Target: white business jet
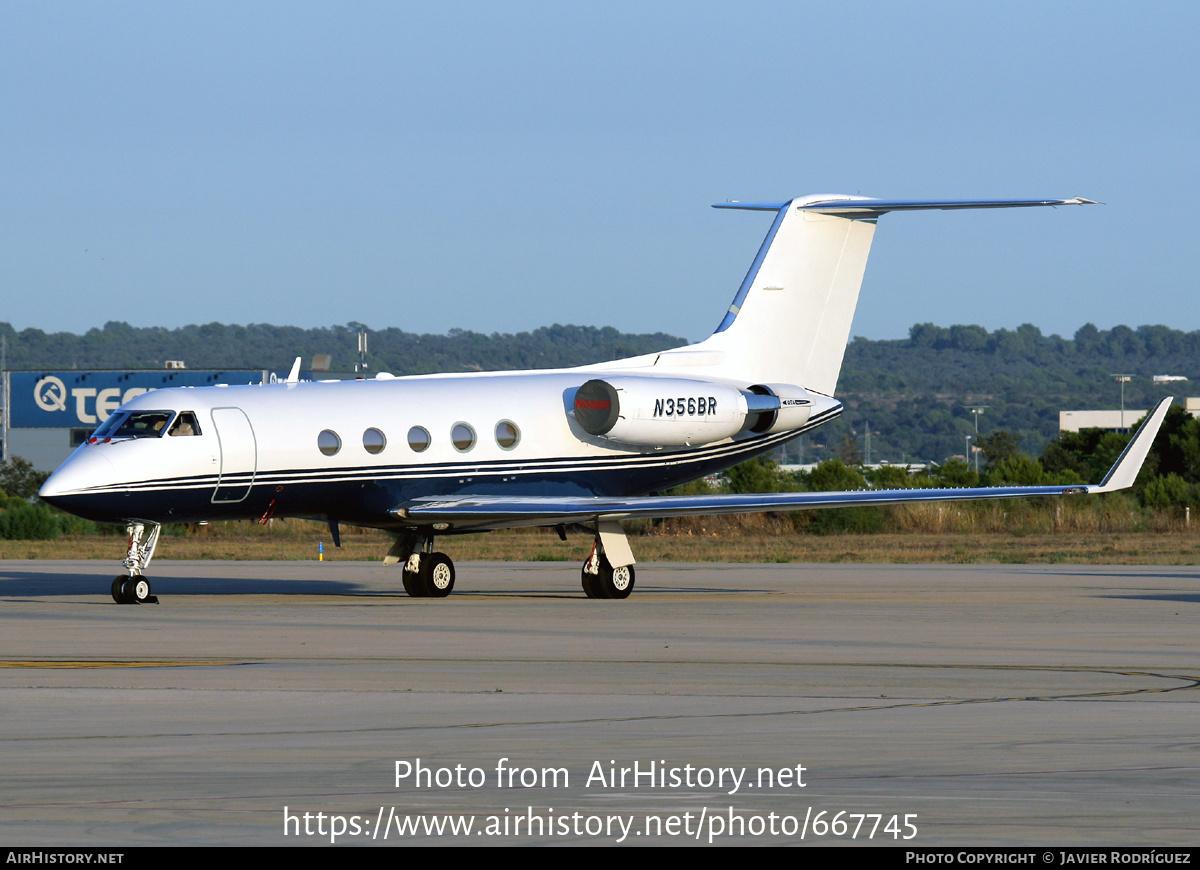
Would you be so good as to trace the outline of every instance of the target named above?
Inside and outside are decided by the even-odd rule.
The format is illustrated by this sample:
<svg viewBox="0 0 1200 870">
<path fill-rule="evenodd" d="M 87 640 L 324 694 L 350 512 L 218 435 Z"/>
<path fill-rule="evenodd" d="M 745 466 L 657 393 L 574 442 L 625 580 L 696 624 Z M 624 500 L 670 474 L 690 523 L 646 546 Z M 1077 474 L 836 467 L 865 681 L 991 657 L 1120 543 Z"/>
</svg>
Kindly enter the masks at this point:
<svg viewBox="0 0 1200 870">
<path fill-rule="evenodd" d="M 625 599 L 634 588 L 634 558 L 620 521 L 635 518 L 1105 492 L 1131 486 L 1171 401 L 1161 402 L 1101 484 L 669 497 L 657 493 L 762 454 L 838 416 L 843 406 L 833 398 L 877 218 L 891 211 L 1081 205 L 1088 199 L 997 201 L 906 201 L 818 195 L 771 203 L 724 203 L 715 207 L 774 212 L 771 228 L 716 333 L 698 344 L 599 365 L 559 370 L 457 374 L 314 383 L 298 381 L 299 359 L 284 384 L 163 389 L 138 396 L 120 407 L 47 481 L 40 494 L 47 502 L 86 518 L 129 525 L 128 554 L 111 590 L 117 603 L 156 602 L 146 575 L 162 524 L 297 516 L 327 521 L 336 545 L 342 524 L 385 529 L 397 535 L 384 564 L 402 564 L 403 587 L 413 597 L 443 597 L 455 587 L 454 563 L 434 548 L 435 537 L 527 525 L 582 530 L 595 539 L 582 571 L 582 586 L 588 598 Z"/>
</svg>

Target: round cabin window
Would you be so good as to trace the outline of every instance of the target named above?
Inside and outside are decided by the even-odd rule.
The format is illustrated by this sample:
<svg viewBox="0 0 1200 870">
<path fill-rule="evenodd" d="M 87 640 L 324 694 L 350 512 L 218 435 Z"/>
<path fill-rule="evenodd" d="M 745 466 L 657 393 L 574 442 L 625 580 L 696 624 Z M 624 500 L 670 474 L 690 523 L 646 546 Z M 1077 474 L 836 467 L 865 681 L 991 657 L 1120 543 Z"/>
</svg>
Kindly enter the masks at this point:
<svg viewBox="0 0 1200 870">
<path fill-rule="evenodd" d="M 331 430 L 322 430 L 318 436 L 318 447 L 321 453 L 327 456 L 332 456 L 338 453 L 341 447 L 341 442 L 339 436 Z"/>
<path fill-rule="evenodd" d="M 378 454 L 382 452 L 386 446 L 386 438 L 380 429 L 374 428 L 367 428 L 363 434 L 363 445 L 365 450 L 371 454 Z"/>
<path fill-rule="evenodd" d="M 452 432 L 452 441 L 454 448 L 460 452 L 469 451 L 474 445 L 476 438 L 476 434 L 472 427 L 465 423 L 460 422 L 454 425 Z"/>
<path fill-rule="evenodd" d="M 423 452 L 431 445 L 431 438 L 429 432 L 421 426 L 413 426 L 408 433 L 408 443 L 411 449 L 415 452 Z"/>
<path fill-rule="evenodd" d="M 495 437 L 498 445 L 502 448 L 507 449 L 511 449 L 516 446 L 520 439 L 520 430 L 515 424 L 507 420 L 498 423 L 495 429 Z"/>
</svg>

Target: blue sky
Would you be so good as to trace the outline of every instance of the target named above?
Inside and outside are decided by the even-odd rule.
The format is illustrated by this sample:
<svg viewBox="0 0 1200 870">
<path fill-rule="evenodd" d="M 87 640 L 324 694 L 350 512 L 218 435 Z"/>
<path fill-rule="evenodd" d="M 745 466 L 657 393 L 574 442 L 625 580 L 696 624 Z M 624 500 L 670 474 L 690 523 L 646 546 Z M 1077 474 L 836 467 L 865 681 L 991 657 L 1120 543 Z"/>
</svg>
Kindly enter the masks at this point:
<svg viewBox="0 0 1200 870">
<path fill-rule="evenodd" d="M 1086 322 L 1200 329 L 1195 293 L 1200 16 L 1190 3 L 958 3 L 29 3 L 6 0 L 0 6 L 0 322 L 79 332 L 112 320 L 167 327 L 206 322 L 329 325 L 354 321 L 415 331 L 520 331 L 560 321 L 703 338 L 720 319 L 770 223 L 769 215 L 712 211 L 710 203 L 838 191 L 893 198 L 1090 197 L 1107 205 L 1076 209 L 888 215 L 880 220 L 853 334 L 901 338 L 916 321 L 1012 328 L 1026 321 L 1068 336 Z"/>
</svg>

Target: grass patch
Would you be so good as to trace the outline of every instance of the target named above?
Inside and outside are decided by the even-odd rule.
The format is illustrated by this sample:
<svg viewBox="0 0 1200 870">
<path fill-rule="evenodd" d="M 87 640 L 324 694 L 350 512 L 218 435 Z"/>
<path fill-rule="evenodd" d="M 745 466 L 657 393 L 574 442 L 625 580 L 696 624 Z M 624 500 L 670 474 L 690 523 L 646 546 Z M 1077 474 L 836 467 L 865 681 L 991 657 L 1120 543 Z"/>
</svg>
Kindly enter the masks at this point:
<svg viewBox="0 0 1200 870">
<path fill-rule="evenodd" d="M 1114 533 L 1108 530 L 1051 532 L 960 531 L 806 535 L 764 523 L 760 528 L 668 534 L 659 529 L 629 536 L 639 562 L 702 562 L 793 563 L 858 562 L 865 563 L 1131 564 L 1200 565 L 1200 524 L 1175 530 Z M 342 548 L 334 548 L 325 525 L 290 521 L 265 528 L 251 523 L 216 524 L 162 537 L 155 557 L 159 560 L 316 560 L 320 543 L 327 561 L 380 561 L 391 545 L 391 536 L 379 531 L 342 529 Z M 439 537 L 436 546 L 457 561 L 513 561 L 582 562 L 591 551 L 591 540 L 584 534 L 574 534 L 564 543 L 550 530 L 521 530 Z M 0 559 L 99 559 L 120 562 L 126 550 L 123 535 L 65 535 L 53 541 L 0 541 Z"/>
</svg>

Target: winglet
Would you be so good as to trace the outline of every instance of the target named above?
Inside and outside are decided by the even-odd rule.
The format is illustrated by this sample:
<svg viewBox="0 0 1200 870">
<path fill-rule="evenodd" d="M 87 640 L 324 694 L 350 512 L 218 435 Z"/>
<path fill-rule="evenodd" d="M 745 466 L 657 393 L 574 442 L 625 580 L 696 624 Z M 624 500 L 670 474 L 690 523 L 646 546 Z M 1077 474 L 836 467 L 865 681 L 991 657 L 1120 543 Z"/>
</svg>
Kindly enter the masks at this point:
<svg viewBox="0 0 1200 870">
<path fill-rule="evenodd" d="M 1116 462 L 1100 484 L 1087 487 L 1088 493 L 1100 493 L 1114 491 L 1132 486 L 1142 466 L 1174 397 L 1166 397 L 1159 402 L 1130 441 Z"/>
<path fill-rule="evenodd" d="M 299 381 L 299 376 L 302 358 L 299 355 L 295 360 L 292 366 L 286 381 L 289 384 L 297 384 Z"/>
</svg>

